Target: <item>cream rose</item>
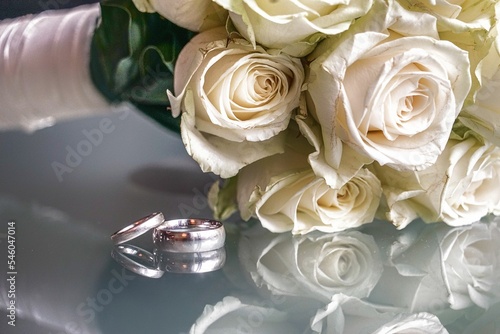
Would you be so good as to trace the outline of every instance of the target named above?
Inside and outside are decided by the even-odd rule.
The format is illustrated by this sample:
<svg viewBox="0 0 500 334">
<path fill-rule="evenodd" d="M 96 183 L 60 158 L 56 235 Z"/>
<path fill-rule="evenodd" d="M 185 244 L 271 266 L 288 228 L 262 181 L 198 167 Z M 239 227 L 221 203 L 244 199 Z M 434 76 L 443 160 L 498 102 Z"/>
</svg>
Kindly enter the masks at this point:
<svg viewBox="0 0 500 334">
<path fill-rule="evenodd" d="M 397 0 L 401 5 L 410 10 L 426 12 L 430 13 L 436 17 L 438 21 L 440 31 L 451 30 L 455 32 L 467 31 L 480 29 L 489 30 L 492 24 L 494 15 L 494 10 L 495 4 L 499 1 L 493 0 L 484 0 L 480 1 L 472 0 L 461 0 L 457 1 L 439 0 L 418 0 L 414 1 L 402 0 Z"/>
<path fill-rule="evenodd" d="M 478 220 L 489 213 L 500 214 L 500 194 L 497 187 L 500 183 L 500 149 L 490 143 L 481 143 L 472 138 L 461 142 L 456 142 L 450 141 L 450 145 L 457 144 L 452 147 L 450 154 L 450 166 L 447 171 L 448 180 L 447 180 L 443 195 L 443 204 L 441 214 L 441 218 L 449 225 L 456 226 L 470 224 Z"/>
<path fill-rule="evenodd" d="M 184 0 L 180 1 L 176 0 L 133 0 L 134 4 L 139 11 L 152 13 L 157 12 L 168 20 L 181 27 L 194 31 L 201 31 L 208 30 L 212 28 L 225 25 L 227 17 L 227 12 L 211 0 Z"/>
<path fill-rule="evenodd" d="M 262 159 L 242 169 L 238 175 L 237 200 L 241 217 L 246 220 L 253 216 L 259 219 L 263 227 L 273 232 L 283 232 L 290 231 L 294 234 L 304 234 L 316 230 L 328 233 L 349 229 L 372 221 L 379 204 L 382 190 L 379 181 L 368 169 L 364 168 L 362 159 L 358 162 L 356 153 L 343 155 L 344 166 L 337 170 L 330 168 L 321 171 L 329 174 L 328 179 L 315 173 L 308 164 L 317 153 L 316 148 L 310 145 L 306 137 L 301 135 L 295 122 L 291 122 L 286 137 L 286 149 L 284 153 Z"/>
<path fill-rule="evenodd" d="M 479 80 L 480 85 L 475 94 L 473 103 L 466 106 L 460 116 L 460 120 L 467 126 L 480 134 L 496 145 L 500 147 L 500 94 L 497 93 L 500 91 L 500 36 L 498 31 L 499 27 L 497 23 L 490 31 L 487 41 L 491 38 L 492 42 L 488 48 L 486 56 L 480 60 L 475 73 Z M 499 3 L 497 12 L 500 12 L 500 5 Z M 498 20 L 500 13 L 497 13 Z"/>
<path fill-rule="evenodd" d="M 239 251 L 242 262 L 257 286 L 269 291 L 274 295 L 279 295 L 309 298 L 323 302 L 328 302 L 336 293 L 341 293 L 362 298 L 367 297 L 380 278 L 383 268 L 380 252 L 372 236 L 356 231 L 351 231 L 331 234 L 313 233 L 307 236 L 295 237 L 288 233 L 276 235 L 269 232 L 259 233 L 248 233 L 240 240 Z"/>
<path fill-rule="evenodd" d="M 488 56 L 493 38 L 491 37 L 494 26 L 498 16 L 496 12 L 500 8 L 497 0 L 486 0 L 482 1 L 468 0 L 453 1 L 443 0 L 423 0 L 413 1 L 397 0 L 400 4 L 409 10 L 428 13 L 436 17 L 439 34 L 441 39 L 449 41 L 469 53 L 470 71 L 472 78 L 472 88 L 463 106 L 474 107 L 474 98 L 476 91 L 480 86 L 481 82 L 482 63 L 484 58 Z M 492 74 L 488 69 L 488 75 Z"/>
<path fill-rule="evenodd" d="M 294 234 L 305 234 L 315 230 L 329 233 L 346 230 L 373 221 L 380 199 L 382 190 L 378 179 L 368 169 L 358 166 L 349 176 L 338 173 L 334 176 L 330 175 L 332 179 L 342 180 L 334 186 L 329 185 L 323 177 L 318 177 L 307 163 L 307 153 L 293 151 L 303 144 L 304 138 L 288 139 L 289 148 L 284 154 L 268 157 L 242 169 L 238 177 L 238 201 L 241 214 L 243 219 L 247 219 L 251 216 L 257 217 L 265 228 L 276 233 L 290 231 Z M 331 169 L 332 174 L 337 173 Z"/>
<path fill-rule="evenodd" d="M 420 217 L 429 222 L 443 221 L 449 225 L 456 226 L 471 224 L 489 213 L 500 214 L 500 194 L 497 190 L 500 180 L 500 148 L 471 136 L 464 140 L 450 139 L 445 149 L 434 165 L 424 170 L 416 172 L 398 173 L 388 168 L 377 169 L 376 173 L 382 182 L 389 209 L 387 218 L 400 228 L 406 227 L 414 218 Z"/>
<path fill-rule="evenodd" d="M 283 151 L 283 132 L 287 127 L 293 111 L 298 106 L 304 75 L 304 71 L 300 61 L 285 54 L 270 54 L 260 47 L 255 49 L 244 40 L 229 40 L 224 29 L 221 28 L 200 33 L 182 50 L 175 71 L 175 90 L 178 95 L 175 97 L 169 92 L 173 115 L 177 116 L 182 110 L 181 134 L 188 153 L 199 163 L 203 170 L 213 172 L 225 178 L 233 176 L 244 166 L 260 159 Z"/>
<path fill-rule="evenodd" d="M 463 309 L 475 304 L 486 309 L 495 302 L 500 301 L 500 250 L 498 246 L 500 235 L 500 230 L 496 221 L 491 223 L 479 223 L 464 227 L 452 229 L 441 241 L 440 246 L 442 257 L 443 272 L 445 277 L 445 281 L 450 295 L 449 300 L 452 309 Z"/>
<path fill-rule="evenodd" d="M 213 0 L 229 11 L 229 15 L 239 32 L 255 45 L 257 43 L 270 48 L 282 49 L 286 52 L 300 57 L 311 51 L 323 35 L 335 35 L 347 30 L 356 19 L 366 14 L 371 7 L 373 0 L 351 0 L 315 1 L 303 0 L 289 1 L 231 0 Z"/>
<path fill-rule="evenodd" d="M 469 91 L 471 82 L 467 53 L 449 42 L 438 40 L 435 18 L 429 15 L 405 11 L 396 3 L 389 1 L 389 7 L 382 1 L 375 1 L 373 10 L 339 38 L 326 40 L 311 56 L 311 74 L 307 84 L 310 100 L 309 109 L 321 125 L 326 159 L 334 167 L 338 166 L 342 148 L 338 142 L 338 138 L 363 154 L 375 160 L 382 165 L 388 165 L 399 170 L 421 169 L 434 163 L 446 144 L 454 122 Z"/>
<path fill-rule="evenodd" d="M 356 333 L 361 334 L 391 334 L 402 333 L 437 334 L 447 334 L 448 332 L 435 315 L 424 312 L 412 314 L 403 313 L 402 311 L 395 308 L 391 308 L 374 305 L 353 297 L 347 296 L 342 294 L 338 294 L 333 297 L 331 302 L 324 308 L 319 310 L 311 321 L 311 328 L 315 333 L 328 334 L 326 333 L 344 334 Z"/>
<path fill-rule="evenodd" d="M 337 189 L 328 186 L 325 179 L 316 176 L 312 170 L 306 170 L 302 172 L 294 172 L 278 176 L 269 183 L 266 188 L 254 193 L 255 212 L 262 225 L 273 232 L 283 232 L 291 230 L 293 234 L 303 234 L 316 230 L 329 233 L 340 231 L 359 226 L 373 221 L 380 199 L 381 189 L 379 181 L 372 173 L 365 169 L 362 169 L 341 187 Z"/>
</svg>

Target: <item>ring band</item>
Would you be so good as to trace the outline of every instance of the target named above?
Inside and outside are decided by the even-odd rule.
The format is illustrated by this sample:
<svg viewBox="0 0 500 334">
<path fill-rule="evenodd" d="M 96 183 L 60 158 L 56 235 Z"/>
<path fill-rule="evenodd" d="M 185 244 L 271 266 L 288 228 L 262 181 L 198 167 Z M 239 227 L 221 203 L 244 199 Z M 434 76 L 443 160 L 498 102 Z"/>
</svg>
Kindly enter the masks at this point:
<svg viewBox="0 0 500 334">
<path fill-rule="evenodd" d="M 111 237 L 115 245 L 121 244 L 137 237 L 160 225 L 165 221 L 162 212 L 156 212 L 140 219 L 128 226 L 114 233 Z"/>
<path fill-rule="evenodd" d="M 163 277 L 164 271 L 158 269 L 156 256 L 136 246 L 130 245 L 118 245 L 113 248 L 111 255 L 117 262 L 127 269 L 137 274 L 151 278 L 158 278 Z M 131 257 L 136 259 L 139 261 L 134 261 Z"/>
<path fill-rule="evenodd" d="M 223 247 L 226 235 L 223 225 L 220 221 L 203 219 L 176 219 L 166 221 L 154 228 L 153 235 L 153 242 L 161 251 L 168 252 L 182 253 L 203 252 L 215 250 Z"/>
<path fill-rule="evenodd" d="M 226 251 L 224 247 L 215 250 L 203 252 L 180 253 L 166 252 L 155 250 L 155 258 L 158 262 L 158 269 L 171 273 L 181 273 L 185 274 L 194 273 L 203 273 L 215 271 L 220 269 L 224 266 L 226 259 Z"/>
</svg>

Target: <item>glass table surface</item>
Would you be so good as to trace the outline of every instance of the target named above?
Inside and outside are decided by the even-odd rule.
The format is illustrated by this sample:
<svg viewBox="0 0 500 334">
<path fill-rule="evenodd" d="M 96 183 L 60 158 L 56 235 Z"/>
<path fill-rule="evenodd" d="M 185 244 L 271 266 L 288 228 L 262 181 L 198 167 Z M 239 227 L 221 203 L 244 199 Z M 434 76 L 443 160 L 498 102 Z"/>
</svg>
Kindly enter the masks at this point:
<svg viewBox="0 0 500 334">
<path fill-rule="evenodd" d="M 311 234 L 293 237 L 290 233 L 275 234 L 262 230 L 256 222 L 244 224 L 236 219 L 225 223 L 227 235 L 223 254 L 166 255 L 155 251 L 150 232 L 128 242 L 128 259 L 135 246 L 145 251 L 136 262 L 162 271 L 160 279 L 136 274 L 112 258 L 111 253 L 115 251 L 109 235 L 149 213 L 160 211 L 168 218 L 211 217 L 206 194 L 217 177 L 201 172 L 198 166 L 186 153 L 180 138 L 132 109 L 124 107 L 112 114 L 60 123 L 32 134 L 10 131 L 0 133 L 0 273 L 1 333 L 189 333 L 264 333 L 309 333 L 315 322 L 323 324 L 318 332 L 337 333 L 326 325 L 342 314 L 345 333 L 370 333 L 389 320 L 406 315 L 437 314 L 450 333 L 499 333 L 499 249 L 500 231 L 497 220 L 454 229 L 440 224 L 413 223 L 403 231 L 398 231 L 387 223 L 375 222 L 358 231 L 353 230 L 335 234 Z M 102 132 L 102 124 L 106 124 L 107 133 Z"/>
</svg>

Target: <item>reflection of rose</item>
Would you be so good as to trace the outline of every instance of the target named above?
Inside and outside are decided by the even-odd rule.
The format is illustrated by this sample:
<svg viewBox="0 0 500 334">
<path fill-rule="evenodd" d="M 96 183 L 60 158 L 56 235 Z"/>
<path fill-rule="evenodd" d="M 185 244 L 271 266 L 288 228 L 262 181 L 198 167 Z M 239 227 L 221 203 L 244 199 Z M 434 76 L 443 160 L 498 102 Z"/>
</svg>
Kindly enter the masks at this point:
<svg viewBox="0 0 500 334">
<path fill-rule="evenodd" d="M 388 238 L 384 245 L 378 245 L 388 256 L 387 265 L 379 282 L 370 295 L 369 301 L 397 306 L 413 311 L 430 311 L 439 315 L 453 312 L 449 309 L 460 310 L 476 305 L 485 308 L 500 300 L 500 250 L 498 246 L 500 239 L 500 231 L 497 218 L 491 222 L 477 222 L 469 226 L 452 228 L 446 225 L 418 222 L 403 231 L 399 231 L 399 238 Z M 374 234 L 374 238 L 378 241 L 384 238 L 386 234 Z M 398 289 L 393 288 L 394 281 L 398 283 Z"/>
<path fill-rule="evenodd" d="M 398 315 L 391 321 L 385 324 L 380 328 L 376 330 L 373 334 L 402 334 L 406 333 L 421 334 L 443 334 L 448 333 L 437 317 L 429 313 L 422 312 L 422 313 L 407 315 Z"/>
<path fill-rule="evenodd" d="M 449 308 L 448 294 L 443 276 L 441 256 L 439 250 L 440 237 L 442 229 L 451 229 L 447 226 L 442 224 L 427 224 L 419 221 L 402 231 L 389 230 L 384 222 L 386 229 L 381 229 L 379 225 L 371 227 L 373 237 L 377 241 L 382 253 L 388 256 L 382 276 L 369 297 L 369 301 L 387 305 L 396 306 L 412 312 L 430 312 L 434 313 Z M 393 287 L 397 283 L 397 290 Z"/>
<path fill-rule="evenodd" d="M 307 236 L 294 237 L 289 234 L 281 234 L 268 242 L 260 244 L 250 236 L 240 246 L 240 254 L 252 254 L 247 268 L 257 285 L 267 287 L 273 294 L 311 298 L 322 301 L 328 301 L 335 293 L 343 293 L 359 297 L 366 297 L 377 283 L 381 275 L 382 269 L 382 264 L 378 248 L 371 236 L 355 231 L 333 234 L 326 234 L 314 233 Z M 259 234 L 258 238 L 262 240 L 263 236 Z"/>
<path fill-rule="evenodd" d="M 242 301 L 236 297 L 228 296 L 213 306 L 207 304 L 202 314 L 192 326 L 189 333 L 191 334 L 218 333 L 222 334 L 227 333 L 252 333 L 287 334 L 300 333 L 303 331 L 289 320 L 287 314 L 276 309 Z"/>
<path fill-rule="evenodd" d="M 478 223 L 466 227 L 453 229 L 442 240 L 440 246 L 442 257 L 443 271 L 447 287 L 450 295 L 449 299 L 452 309 L 462 309 L 475 304 L 486 309 L 492 302 L 500 297 L 499 287 L 500 281 L 500 250 L 498 243 L 500 232 L 497 223 Z"/>
<path fill-rule="evenodd" d="M 241 167 L 269 155 L 282 151 L 281 137 L 277 135 L 287 128 L 293 110 L 298 104 L 304 73 L 300 61 L 283 54 L 270 54 L 260 47 L 254 48 L 245 41 L 240 39 L 228 41 L 224 28 L 199 33 L 183 50 L 176 65 L 175 82 L 176 98 L 169 94 L 173 114 L 178 115 L 182 109 L 181 135 L 188 152 L 199 163 L 204 171 L 211 171 L 224 177 L 234 176 Z"/>
<path fill-rule="evenodd" d="M 230 11 L 230 17 L 240 33 L 253 43 L 257 42 L 267 47 L 280 49 L 288 47 L 286 51 L 299 55 L 311 50 L 319 39 L 318 33 L 330 35 L 338 34 L 348 29 L 355 19 L 364 15 L 371 7 L 373 0 L 322 1 L 309 1 L 305 0 L 287 1 L 225 0 L 213 0 Z"/>
<path fill-rule="evenodd" d="M 449 42 L 438 40 L 437 31 L 430 28 L 424 32 L 422 27 L 435 27 L 435 19 L 429 15 L 404 11 L 396 2 L 390 2 L 390 8 L 385 8 L 384 2 L 375 2 L 370 18 L 366 17 L 338 39 L 332 39 L 317 48 L 312 57 L 311 72 L 308 88 L 311 99 L 310 108 L 322 127 L 326 158 L 334 167 L 341 150 L 338 138 L 365 155 L 380 163 L 401 170 L 420 168 L 433 164 L 446 144 L 453 124 L 469 91 L 470 81 L 468 54 Z M 417 32 L 420 36 L 411 36 Z"/>
<path fill-rule="evenodd" d="M 395 333 L 443 334 L 448 333 L 436 316 L 425 312 L 413 314 L 400 313 L 397 309 L 390 309 L 386 307 L 378 307 L 355 298 L 340 294 L 334 296 L 329 304 L 323 309 L 319 310 L 311 322 L 311 329 L 316 333 L 327 334 L 348 334 L 352 333 L 361 334 L 397 334 Z"/>
<path fill-rule="evenodd" d="M 478 315 L 471 321 L 469 319 L 463 318 L 453 324 L 453 328 L 457 329 L 457 333 L 459 332 L 463 334 L 490 334 L 494 333 L 497 334 L 500 327 L 500 303 L 496 303 L 490 307 L 482 313 Z"/>
</svg>

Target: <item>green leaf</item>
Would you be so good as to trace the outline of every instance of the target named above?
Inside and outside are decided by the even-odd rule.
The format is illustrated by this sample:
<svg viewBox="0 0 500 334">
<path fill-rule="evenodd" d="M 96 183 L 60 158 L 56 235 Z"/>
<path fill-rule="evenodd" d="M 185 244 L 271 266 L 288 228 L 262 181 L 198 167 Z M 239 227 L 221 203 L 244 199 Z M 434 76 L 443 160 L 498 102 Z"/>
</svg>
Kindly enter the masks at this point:
<svg viewBox="0 0 500 334">
<path fill-rule="evenodd" d="M 118 63 L 116 70 L 114 74 L 114 85 L 115 85 L 114 89 L 117 91 L 121 91 L 125 89 L 129 84 L 130 78 L 135 77 L 138 71 L 138 64 L 130 57 L 126 57 L 128 58 L 121 59 Z"/>
<path fill-rule="evenodd" d="M 233 214 L 238 211 L 238 207 L 236 202 L 237 188 L 237 177 L 233 177 L 225 180 L 221 188 L 218 180 L 215 182 L 210 189 L 208 195 L 207 194 L 209 205 L 213 212 L 215 219 L 222 220 L 226 220 Z"/>
<path fill-rule="evenodd" d="M 144 50 L 141 54 L 138 80 L 135 84 L 135 88 L 129 90 L 129 99 L 142 103 L 151 104 L 168 105 L 168 100 L 165 92 L 168 89 L 172 90 L 173 86 L 173 64 L 171 59 L 165 59 L 165 55 L 168 55 L 168 52 L 163 52 L 159 47 L 151 46 Z"/>
<path fill-rule="evenodd" d="M 168 128 L 179 132 L 179 120 L 175 120 L 168 111 L 169 103 L 166 93 L 167 89 L 173 91 L 174 80 L 173 76 L 175 63 L 180 52 L 185 44 L 193 37 L 194 33 L 177 26 L 156 13 L 145 13 L 138 11 L 131 0 L 102 0 L 101 5 L 101 19 L 92 39 L 90 69 L 93 80 L 96 86 L 107 99 L 112 102 L 128 101 L 134 104 L 143 112 Z"/>
</svg>

